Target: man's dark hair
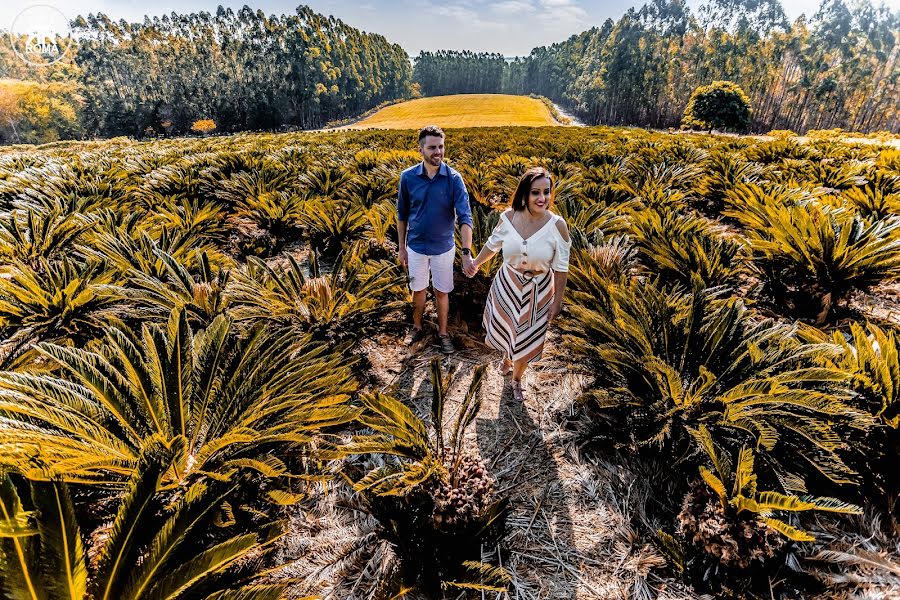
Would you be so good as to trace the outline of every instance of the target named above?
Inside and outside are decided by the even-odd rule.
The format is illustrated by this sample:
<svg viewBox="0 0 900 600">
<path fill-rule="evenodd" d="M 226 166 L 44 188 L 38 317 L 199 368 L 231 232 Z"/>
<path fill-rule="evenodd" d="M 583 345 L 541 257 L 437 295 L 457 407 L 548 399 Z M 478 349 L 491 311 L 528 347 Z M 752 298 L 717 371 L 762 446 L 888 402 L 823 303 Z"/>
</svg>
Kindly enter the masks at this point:
<svg viewBox="0 0 900 600">
<path fill-rule="evenodd" d="M 420 145 L 426 136 L 437 136 L 443 138 L 445 135 L 443 130 L 439 127 L 435 125 L 428 125 L 419 130 L 418 141 Z"/>
<path fill-rule="evenodd" d="M 531 167 L 521 177 L 512 198 L 511 206 L 514 211 L 522 211 L 528 209 L 528 198 L 531 191 L 532 183 L 536 180 L 543 178 L 550 180 L 552 191 L 553 180 L 551 175 L 548 170 L 542 167 Z"/>
</svg>

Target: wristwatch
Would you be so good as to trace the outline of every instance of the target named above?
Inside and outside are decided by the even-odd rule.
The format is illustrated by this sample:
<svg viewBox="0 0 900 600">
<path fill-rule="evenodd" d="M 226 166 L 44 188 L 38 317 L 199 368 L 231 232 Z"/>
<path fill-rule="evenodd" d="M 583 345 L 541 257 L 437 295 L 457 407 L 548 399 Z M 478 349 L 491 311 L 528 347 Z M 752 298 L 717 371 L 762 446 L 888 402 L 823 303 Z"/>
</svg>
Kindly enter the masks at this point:
<svg viewBox="0 0 900 600">
<path fill-rule="evenodd" d="M 471 256 L 472 253 L 470 248 L 462 248 L 461 253 L 465 256 Z"/>
</svg>

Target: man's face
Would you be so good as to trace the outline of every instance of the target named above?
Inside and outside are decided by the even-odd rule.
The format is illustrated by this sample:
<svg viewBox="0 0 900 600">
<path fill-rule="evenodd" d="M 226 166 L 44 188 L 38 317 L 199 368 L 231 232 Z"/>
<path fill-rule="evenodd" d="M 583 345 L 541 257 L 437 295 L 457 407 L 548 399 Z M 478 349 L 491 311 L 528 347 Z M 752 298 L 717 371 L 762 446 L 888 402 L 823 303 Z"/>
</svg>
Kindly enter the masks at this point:
<svg viewBox="0 0 900 600">
<path fill-rule="evenodd" d="M 425 163 L 434 166 L 440 166 L 444 153 L 444 137 L 438 136 L 428 135 L 421 140 L 419 148 Z"/>
</svg>

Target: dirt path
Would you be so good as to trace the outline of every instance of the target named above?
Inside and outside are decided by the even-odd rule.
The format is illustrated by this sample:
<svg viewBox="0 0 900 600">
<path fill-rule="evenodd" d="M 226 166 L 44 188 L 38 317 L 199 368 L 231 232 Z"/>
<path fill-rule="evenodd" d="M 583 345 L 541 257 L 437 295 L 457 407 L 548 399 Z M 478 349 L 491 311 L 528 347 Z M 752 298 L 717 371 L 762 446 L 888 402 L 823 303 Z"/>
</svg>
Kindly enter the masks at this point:
<svg viewBox="0 0 900 600">
<path fill-rule="evenodd" d="M 551 333 L 543 362 L 525 375 L 526 400 L 523 406 L 513 400 L 508 378 L 502 377 L 497 368 L 497 357 L 476 339 L 465 335 L 457 338 L 459 353 L 444 361 L 444 369 L 457 368 L 446 405 L 445 420 L 450 426 L 469 385 L 475 365 L 490 363 L 481 392 L 482 405 L 475 423 L 466 436 L 466 444 L 487 462 L 500 491 L 510 495 L 512 511 L 508 521 L 508 534 L 500 555 L 508 557 L 505 566 L 513 575 L 514 589 L 507 598 L 519 600 L 543 599 L 562 600 L 648 597 L 653 586 L 657 598 L 691 597 L 648 579 L 650 568 L 664 564 L 663 557 L 631 528 L 631 512 L 642 499 L 629 496 L 634 476 L 616 465 L 580 459 L 573 433 L 564 428 L 566 413 L 583 388 L 583 379 L 571 373 L 562 356 L 554 355 L 555 341 Z M 439 354 L 436 347 L 420 347 L 409 357 L 397 348 L 397 340 L 385 339 L 368 342 L 366 351 L 378 380 L 373 384 L 407 403 L 427 420 L 431 401 L 430 360 Z"/>
</svg>

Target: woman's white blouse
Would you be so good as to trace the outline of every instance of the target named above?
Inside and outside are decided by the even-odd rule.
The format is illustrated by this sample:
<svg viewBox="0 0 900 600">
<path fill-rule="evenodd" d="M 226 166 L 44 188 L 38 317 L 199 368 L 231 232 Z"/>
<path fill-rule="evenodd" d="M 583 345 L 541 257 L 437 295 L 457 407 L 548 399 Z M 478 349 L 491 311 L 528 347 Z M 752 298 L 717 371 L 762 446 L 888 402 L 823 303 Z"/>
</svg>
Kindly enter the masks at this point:
<svg viewBox="0 0 900 600">
<path fill-rule="evenodd" d="M 557 226 L 557 221 L 562 217 L 552 213 L 548 222 L 526 240 L 522 238 L 512 225 L 504 212 L 485 245 L 493 252 L 502 251 L 503 260 L 515 269 L 542 272 L 550 270 L 561 272 L 568 271 L 571 242 L 564 239 Z"/>
</svg>

